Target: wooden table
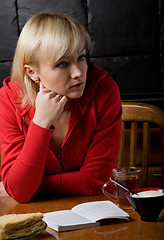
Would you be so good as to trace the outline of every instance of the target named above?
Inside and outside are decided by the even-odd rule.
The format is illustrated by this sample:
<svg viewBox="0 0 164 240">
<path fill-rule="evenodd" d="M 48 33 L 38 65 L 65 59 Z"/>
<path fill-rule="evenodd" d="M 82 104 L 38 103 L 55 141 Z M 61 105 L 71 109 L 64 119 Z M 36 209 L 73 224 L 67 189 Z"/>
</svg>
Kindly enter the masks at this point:
<svg viewBox="0 0 164 240">
<path fill-rule="evenodd" d="M 51 240 L 55 239 L 68 240 L 100 240 L 104 239 L 105 240 L 109 239 L 116 240 L 132 240 L 160 240 L 164 239 L 164 208 L 160 216 L 160 220 L 156 222 L 144 222 L 140 220 L 140 216 L 133 210 L 128 212 L 131 217 L 129 222 L 117 222 L 102 226 L 98 227 L 67 232 L 59 233 L 52 231 L 53 236 L 46 231 L 38 235 L 34 239 Z M 4 197 L 0 196 L 0 215 L 12 213 L 24 213 L 37 212 L 39 211 L 43 213 L 51 211 L 61 210 L 66 209 L 70 209 L 77 204 L 90 201 L 103 200 L 108 199 L 104 196 L 79 196 L 57 197 L 52 199 L 36 200 L 33 202 L 25 204 L 19 204 L 10 197 Z"/>
</svg>

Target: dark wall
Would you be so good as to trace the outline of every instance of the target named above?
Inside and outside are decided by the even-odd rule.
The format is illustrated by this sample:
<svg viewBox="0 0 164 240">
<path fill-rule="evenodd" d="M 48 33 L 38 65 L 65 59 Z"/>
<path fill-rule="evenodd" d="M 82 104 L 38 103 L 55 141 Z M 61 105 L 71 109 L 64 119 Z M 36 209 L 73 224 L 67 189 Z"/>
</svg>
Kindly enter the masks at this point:
<svg viewBox="0 0 164 240">
<path fill-rule="evenodd" d="M 122 100 L 135 100 L 149 102 L 164 108 L 164 18 L 164 7 L 163 0 L 73 0 L 6 0 L 0 2 L 1 6 L 0 17 L 0 86 L 2 86 L 3 79 L 9 75 L 17 39 L 22 28 L 27 20 L 34 14 L 41 12 L 60 13 L 64 13 L 68 14 L 87 28 L 92 40 L 92 47 L 90 56 L 91 60 L 104 69 L 113 77 L 119 86 Z"/>
</svg>

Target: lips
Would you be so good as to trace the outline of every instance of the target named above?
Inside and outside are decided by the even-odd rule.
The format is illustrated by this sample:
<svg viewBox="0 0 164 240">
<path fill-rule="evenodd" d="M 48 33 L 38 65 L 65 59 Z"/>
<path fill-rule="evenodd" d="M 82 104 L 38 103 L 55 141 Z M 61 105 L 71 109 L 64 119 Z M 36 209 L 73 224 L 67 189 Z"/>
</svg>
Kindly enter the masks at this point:
<svg viewBox="0 0 164 240">
<path fill-rule="evenodd" d="M 76 84 L 71 87 L 72 88 L 76 87 L 80 87 L 84 82 L 80 82 Z"/>
</svg>

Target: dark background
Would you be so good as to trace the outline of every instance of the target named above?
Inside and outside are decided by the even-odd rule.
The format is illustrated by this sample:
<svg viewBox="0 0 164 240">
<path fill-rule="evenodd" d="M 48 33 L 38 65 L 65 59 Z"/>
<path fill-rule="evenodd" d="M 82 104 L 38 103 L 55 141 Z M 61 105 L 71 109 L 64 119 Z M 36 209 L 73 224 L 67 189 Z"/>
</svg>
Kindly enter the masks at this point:
<svg viewBox="0 0 164 240">
<path fill-rule="evenodd" d="M 92 43 L 91 54 L 90 56 L 91 60 L 104 69 L 108 71 L 111 76 L 115 79 L 120 89 L 122 101 L 138 101 L 151 103 L 164 109 L 164 5 L 163 0 L 0 0 L 0 86 L 2 86 L 2 82 L 5 77 L 9 76 L 16 43 L 20 32 L 25 23 L 32 15 L 40 12 L 61 13 L 65 13 L 69 15 L 86 27 L 91 37 Z"/>
</svg>

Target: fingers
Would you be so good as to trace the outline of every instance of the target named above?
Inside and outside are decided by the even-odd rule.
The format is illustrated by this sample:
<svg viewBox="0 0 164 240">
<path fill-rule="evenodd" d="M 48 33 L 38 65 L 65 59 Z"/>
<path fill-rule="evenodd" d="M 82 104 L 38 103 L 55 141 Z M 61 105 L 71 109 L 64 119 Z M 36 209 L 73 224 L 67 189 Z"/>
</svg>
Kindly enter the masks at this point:
<svg viewBox="0 0 164 240">
<path fill-rule="evenodd" d="M 59 94 L 56 94 L 55 99 L 59 102 L 62 98 L 63 96 Z"/>
<path fill-rule="evenodd" d="M 48 89 L 43 85 L 42 81 L 40 81 L 40 90 L 39 91 L 43 93 L 49 93 L 51 96 L 52 94 L 51 98 L 57 95 L 55 94 L 57 93 L 55 93 Z"/>
<path fill-rule="evenodd" d="M 64 106 L 65 105 L 67 101 L 67 97 L 66 96 L 62 96 L 59 94 L 57 94 L 54 99 L 58 102 L 57 103 Z"/>
<path fill-rule="evenodd" d="M 67 97 L 65 96 L 63 96 L 60 101 L 60 104 L 61 102 L 64 106 L 65 105 L 67 101 Z"/>
<path fill-rule="evenodd" d="M 65 105 L 65 104 L 67 101 L 67 97 L 66 96 L 62 96 L 62 95 L 56 93 L 49 90 L 43 85 L 42 81 L 40 81 L 40 92 L 44 92 L 49 93 L 49 95 L 50 99 L 54 98 L 57 102 L 59 102 L 64 105 Z"/>
<path fill-rule="evenodd" d="M 59 102 L 63 97 L 63 96 L 54 92 L 49 92 L 49 95 L 50 99 L 55 99 L 56 102 Z"/>
<path fill-rule="evenodd" d="M 42 91 L 44 87 L 44 86 L 40 80 L 40 91 Z"/>
<path fill-rule="evenodd" d="M 49 90 L 45 87 L 41 81 L 40 82 L 40 86 L 39 84 L 40 88 L 39 91 L 42 92 L 47 92 L 47 93 L 51 91 Z"/>
</svg>

